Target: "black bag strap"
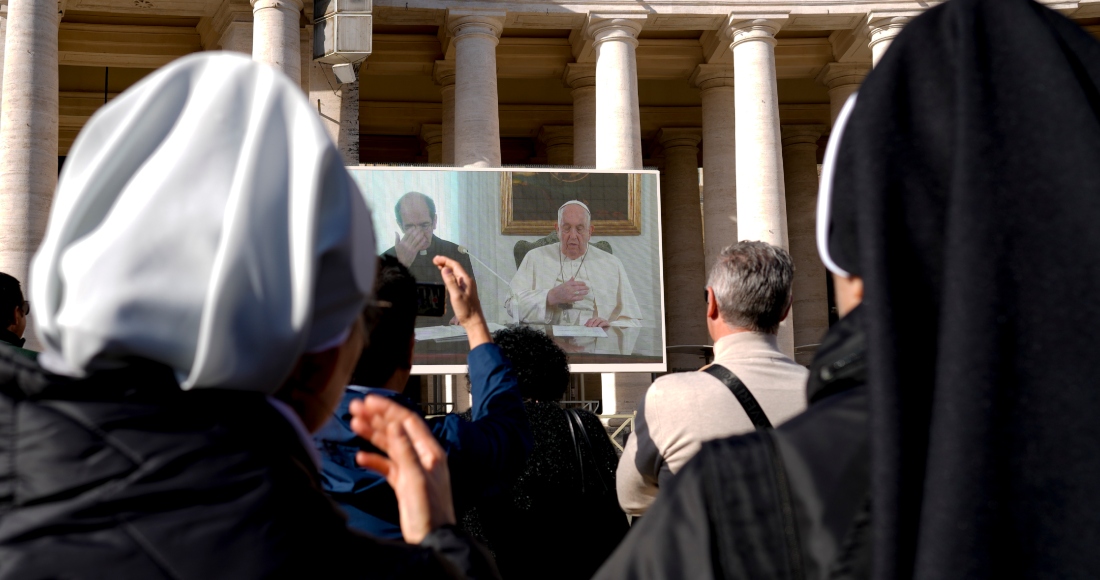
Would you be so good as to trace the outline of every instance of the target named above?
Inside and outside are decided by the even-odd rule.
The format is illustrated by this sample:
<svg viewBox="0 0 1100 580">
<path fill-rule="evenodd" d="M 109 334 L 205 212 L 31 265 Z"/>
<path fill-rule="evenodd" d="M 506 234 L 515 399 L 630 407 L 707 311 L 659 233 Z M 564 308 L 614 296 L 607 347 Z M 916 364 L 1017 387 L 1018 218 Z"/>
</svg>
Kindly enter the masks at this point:
<svg viewBox="0 0 1100 580">
<path fill-rule="evenodd" d="M 738 400 L 741 405 L 756 428 L 772 428 L 772 425 L 755 398 L 740 379 L 724 366 L 717 364 L 713 364 L 702 370 L 724 383 Z"/>
<path fill-rule="evenodd" d="M 609 487 L 603 472 L 600 468 L 595 454 L 595 450 L 584 426 L 579 412 L 575 409 L 569 408 L 566 412 L 570 420 L 575 423 L 590 457 L 591 457 L 598 477 L 604 492 L 609 491 Z"/>
<path fill-rule="evenodd" d="M 577 457 L 580 471 L 581 490 L 582 496 L 585 492 L 584 475 L 584 468 L 583 461 L 579 445 L 577 439 L 570 409 L 563 409 L 563 410 Z"/>
</svg>

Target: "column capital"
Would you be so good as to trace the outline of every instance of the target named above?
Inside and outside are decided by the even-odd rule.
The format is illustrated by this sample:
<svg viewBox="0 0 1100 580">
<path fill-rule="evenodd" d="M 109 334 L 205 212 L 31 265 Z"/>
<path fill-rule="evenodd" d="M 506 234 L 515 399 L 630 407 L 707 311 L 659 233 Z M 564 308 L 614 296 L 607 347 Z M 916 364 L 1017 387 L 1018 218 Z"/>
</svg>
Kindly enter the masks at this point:
<svg viewBox="0 0 1100 580">
<path fill-rule="evenodd" d="M 421 126 L 420 136 L 429 146 L 437 144 L 442 144 L 443 138 L 443 128 L 441 124 L 428 124 L 426 123 Z"/>
<path fill-rule="evenodd" d="M 806 125 L 781 125 L 782 146 L 785 148 L 800 145 L 813 145 L 816 149 L 818 140 L 828 130 L 827 126 L 819 124 L 810 124 Z"/>
<path fill-rule="evenodd" d="M 572 145 L 574 138 L 572 125 L 545 125 L 540 128 L 537 139 L 548 147 L 553 147 L 563 145 Z"/>
<path fill-rule="evenodd" d="M 588 86 L 595 86 L 596 80 L 596 67 L 594 63 L 568 63 L 565 68 L 562 79 L 564 84 L 571 89 L 575 89 Z"/>
<path fill-rule="evenodd" d="M 437 84 L 445 87 L 454 85 L 456 72 L 455 61 L 439 60 L 434 62 L 433 71 L 433 81 Z"/>
<path fill-rule="evenodd" d="M 697 65 L 690 78 L 689 82 L 703 90 L 719 87 L 734 87 L 734 73 L 732 67 L 728 64 L 722 64 L 714 63 L 712 64 L 704 63 Z"/>
<path fill-rule="evenodd" d="M 829 89 L 833 89 L 841 86 L 850 85 L 860 85 L 871 69 L 870 65 L 862 63 L 845 63 L 831 62 L 824 66 L 816 78 L 816 82 L 825 86 Z"/>
<path fill-rule="evenodd" d="M 872 47 L 881 42 L 893 40 L 906 24 L 921 13 L 920 11 L 879 11 L 869 13 L 867 22 L 870 35 L 868 46 Z"/>
<path fill-rule="evenodd" d="M 264 9 L 273 9 L 286 10 L 294 12 L 300 12 L 304 9 L 304 4 L 302 0 L 249 0 L 254 13 Z"/>
<path fill-rule="evenodd" d="M 697 149 L 702 137 L 702 132 L 701 128 L 663 128 L 658 132 L 657 139 L 665 150 L 681 147 L 688 147 Z"/>
<path fill-rule="evenodd" d="M 646 13 L 631 13 L 590 13 L 585 26 L 585 36 L 592 39 L 594 46 L 609 41 L 619 41 L 628 43 L 635 47 L 638 43 L 637 38 L 648 18 Z"/>
<path fill-rule="evenodd" d="M 775 35 L 786 23 L 789 18 L 788 14 L 781 13 L 771 14 L 746 14 L 732 13 L 727 20 L 723 31 L 730 42 L 731 50 L 741 43 L 751 41 L 761 41 L 766 42 L 774 47 L 776 43 Z"/>
<path fill-rule="evenodd" d="M 491 38 L 494 43 L 498 42 L 503 30 L 506 13 L 501 11 L 461 10 L 452 9 L 447 11 L 446 25 L 449 32 L 456 42 L 463 37 L 480 36 Z"/>
</svg>

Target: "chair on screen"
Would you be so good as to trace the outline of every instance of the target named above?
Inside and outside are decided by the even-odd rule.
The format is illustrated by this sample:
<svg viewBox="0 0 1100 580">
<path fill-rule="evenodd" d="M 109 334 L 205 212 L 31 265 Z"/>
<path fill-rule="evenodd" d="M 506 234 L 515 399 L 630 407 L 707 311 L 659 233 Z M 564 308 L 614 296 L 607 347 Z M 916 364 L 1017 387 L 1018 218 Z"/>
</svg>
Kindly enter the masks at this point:
<svg viewBox="0 0 1100 580">
<path fill-rule="evenodd" d="M 528 252 L 536 248 L 560 242 L 557 232 L 555 231 L 540 239 L 530 242 L 523 240 L 518 241 L 513 249 L 517 269 L 521 265 L 524 258 Z M 610 254 L 613 253 L 609 241 L 597 241 L 595 242 L 590 242 L 590 244 Z"/>
</svg>

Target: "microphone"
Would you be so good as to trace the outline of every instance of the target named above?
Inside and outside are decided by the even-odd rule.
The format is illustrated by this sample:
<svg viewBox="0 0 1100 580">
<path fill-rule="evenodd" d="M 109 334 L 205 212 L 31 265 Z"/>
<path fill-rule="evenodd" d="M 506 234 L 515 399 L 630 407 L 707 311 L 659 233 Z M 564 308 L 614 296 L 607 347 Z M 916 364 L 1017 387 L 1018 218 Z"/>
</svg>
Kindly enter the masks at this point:
<svg viewBox="0 0 1100 580">
<path fill-rule="evenodd" d="M 509 300 L 514 299 L 515 297 L 511 290 L 510 281 L 507 280 L 490 267 L 468 251 L 468 249 L 464 246 L 458 245 L 457 249 L 459 253 L 469 256 L 473 260 L 489 271 L 506 285 L 505 286 L 509 291 Z M 518 305 L 512 309 L 516 311 L 513 315 L 513 319 L 516 324 L 519 324 L 518 309 Z"/>
</svg>

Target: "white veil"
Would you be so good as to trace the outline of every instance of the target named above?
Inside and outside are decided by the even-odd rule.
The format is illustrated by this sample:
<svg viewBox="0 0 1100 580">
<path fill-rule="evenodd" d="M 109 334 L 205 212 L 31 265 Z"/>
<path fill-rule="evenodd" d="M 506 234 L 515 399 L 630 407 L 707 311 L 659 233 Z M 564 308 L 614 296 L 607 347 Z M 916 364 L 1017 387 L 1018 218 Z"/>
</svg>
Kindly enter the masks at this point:
<svg viewBox="0 0 1100 580">
<path fill-rule="evenodd" d="M 376 263 L 369 210 L 300 88 L 274 69 L 231 53 L 205 52 L 182 58 L 154 73 L 99 110 L 76 139 L 60 177 L 45 238 L 33 261 L 30 283 L 40 338 L 47 347 L 39 361 L 52 372 L 77 376 L 139 357 L 173 366 L 183 388 L 216 387 L 272 393 L 280 386 L 301 354 L 341 342 L 371 291 Z"/>
</svg>

